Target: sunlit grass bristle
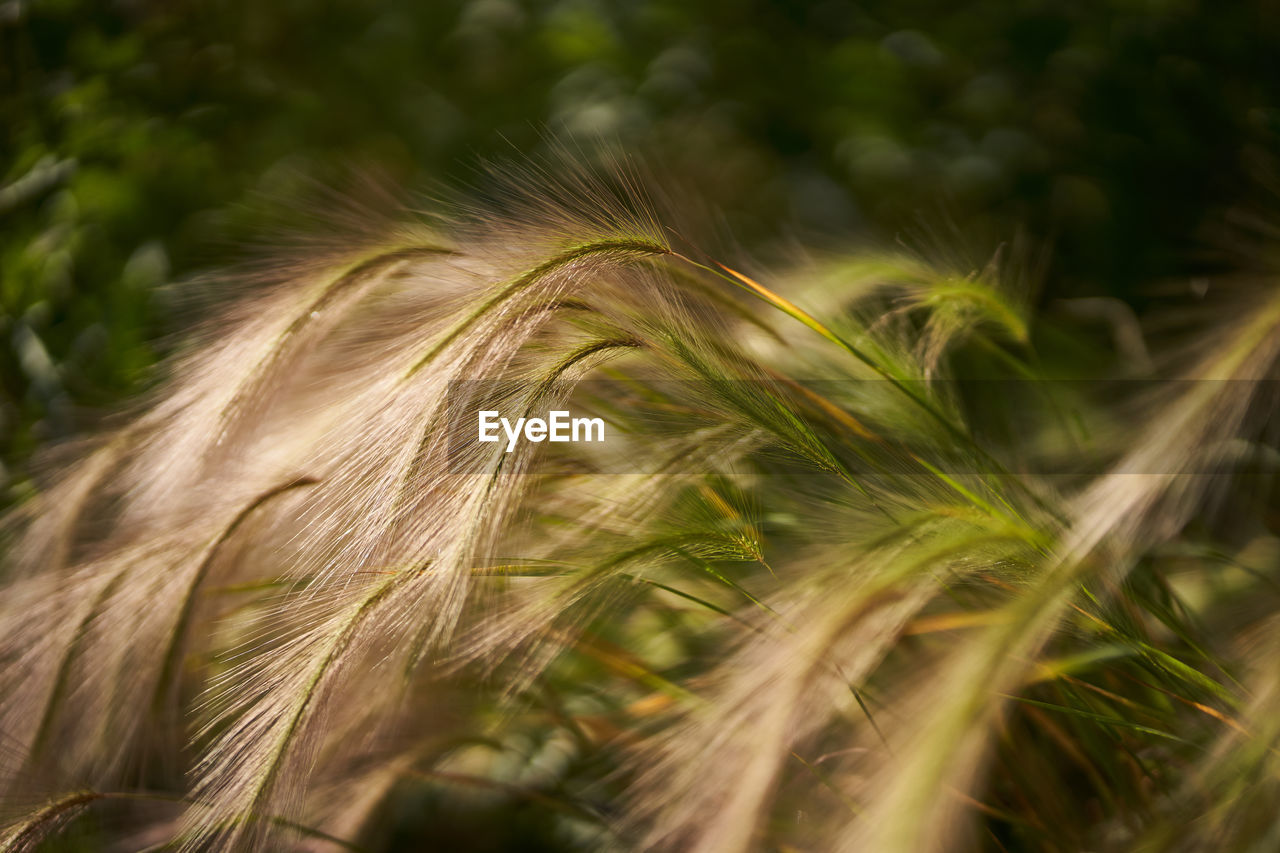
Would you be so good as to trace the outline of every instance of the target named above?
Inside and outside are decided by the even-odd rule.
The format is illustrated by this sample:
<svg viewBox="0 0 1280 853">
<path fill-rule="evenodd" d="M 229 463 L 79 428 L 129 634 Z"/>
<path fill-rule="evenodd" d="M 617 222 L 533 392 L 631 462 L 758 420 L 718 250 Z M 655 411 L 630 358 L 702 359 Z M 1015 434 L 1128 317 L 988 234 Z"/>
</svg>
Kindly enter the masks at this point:
<svg viewBox="0 0 1280 853">
<path fill-rule="evenodd" d="M 421 831 L 421 811 L 536 815 L 560 849 L 708 851 L 1265 850 L 1280 836 L 1275 804 L 1280 705 L 1274 390 L 1280 359 L 1280 302 L 1272 281 L 1221 287 L 1221 317 L 1088 360 L 1102 375 L 1082 373 L 1071 312 L 1038 313 L 1020 260 L 1003 250 L 972 266 L 924 253 L 859 251 L 786 270 L 761 269 L 716 245 L 696 249 L 687 224 L 649 201 L 632 169 L 605 176 L 559 161 L 497 177 L 489 202 L 366 224 L 316 256 L 209 279 L 241 293 L 201 323 L 148 400 L 53 471 L 45 488 L 5 520 L 12 539 L 0 609 L 0 845 L 20 851 L 81 836 L 123 849 L 139 840 L 176 850 L 384 849 Z M 608 443 L 481 442 L 453 406 L 463 399 L 499 406 L 512 421 L 563 408 L 600 416 Z M 1090 380 L 1141 376 L 1157 388 L 1123 401 L 1092 394 Z M 1010 382 L 1011 393 L 977 395 L 970 380 Z"/>
</svg>

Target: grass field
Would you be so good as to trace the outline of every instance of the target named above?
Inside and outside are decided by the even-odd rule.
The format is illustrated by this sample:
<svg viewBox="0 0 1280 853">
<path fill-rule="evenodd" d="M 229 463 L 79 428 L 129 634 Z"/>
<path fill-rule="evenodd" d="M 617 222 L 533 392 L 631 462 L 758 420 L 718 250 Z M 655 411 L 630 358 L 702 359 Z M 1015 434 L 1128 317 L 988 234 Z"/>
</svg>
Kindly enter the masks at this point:
<svg viewBox="0 0 1280 853">
<path fill-rule="evenodd" d="M 620 165 L 600 172 L 563 159 L 503 174 L 490 202 L 439 204 L 415 215 L 330 199 L 325 226 L 206 280 L 210 318 L 177 349 L 160 387 L 109 426 L 62 449 L 41 489 L 7 517 L 9 567 L 0 604 L 0 775 L 5 849 L 902 851 L 1271 850 L 1280 840 L 1275 751 L 1280 733 L 1280 548 L 1276 474 L 1280 295 L 1262 250 L 1241 256 L 1238 275 L 1177 287 L 1141 318 L 1115 299 L 1037 300 L 1046 260 L 1020 239 L 967 255 L 958 241 L 807 254 L 790 266 L 766 269 L 709 238 L 707 225 L 644 194 L 654 181 Z M 522 416 L 561 406 L 602 418 L 612 440 L 593 444 L 481 444 L 450 424 L 460 382 L 482 406 Z"/>
</svg>

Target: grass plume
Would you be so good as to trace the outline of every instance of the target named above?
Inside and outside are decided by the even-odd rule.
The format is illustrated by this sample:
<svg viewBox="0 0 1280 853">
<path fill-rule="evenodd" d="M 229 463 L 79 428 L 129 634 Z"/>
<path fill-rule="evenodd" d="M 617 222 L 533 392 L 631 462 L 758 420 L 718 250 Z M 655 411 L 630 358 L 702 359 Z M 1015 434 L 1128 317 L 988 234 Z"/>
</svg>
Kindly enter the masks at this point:
<svg viewBox="0 0 1280 853">
<path fill-rule="evenodd" d="M 502 180 L 491 204 L 362 224 L 359 234 L 325 251 L 209 280 L 235 291 L 174 358 L 164 383 L 120 425 L 69 451 L 43 491 L 12 512 L 0 618 L 0 836 L 6 849 L 30 849 L 67 824 L 117 845 L 144 834 L 180 849 L 378 849 L 448 837 L 411 816 L 455 803 L 500 814 L 529 813 L 555 850 L 1002 850 L 1263 849 L 1280 835 L 1274 804 L 1280 687 L 1271 659 L 1280 644 L 1275 422 L 1280 313 L 1274 280 L 1239 277 L 1216 317 L 1142 342 L 1161 374 L 1152 394 L 1107 395 L 1105 380 L 1134 375 L 1124 352 L 1099 354 L 1072 317 L 1034 311 L 1017 250 L 968 270 L 905 252 L 859 252 L 768 274 L 679 245 L 632 174 L 534 168 Z M 465 402 L 527 418 L 558 405 L 600 416 L 612 438 L 605 444 L 481 444 L 457 407 Z M 163 811 L 129 807 L 152 792 L 169 799 Z"/>
</svg>

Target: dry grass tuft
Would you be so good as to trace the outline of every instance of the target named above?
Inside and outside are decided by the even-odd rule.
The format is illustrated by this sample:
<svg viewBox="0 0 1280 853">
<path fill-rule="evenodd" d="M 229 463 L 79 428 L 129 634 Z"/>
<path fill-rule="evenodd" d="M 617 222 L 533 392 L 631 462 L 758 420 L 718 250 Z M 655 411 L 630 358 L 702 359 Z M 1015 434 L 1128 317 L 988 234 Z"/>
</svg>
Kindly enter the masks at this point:
<svg viewBox="0 0 1280 853">
<path fill-rule="evenodd" d="M 1123 359 L 1093 359 L 1105 373 L 1072 373 L 1086 348 L 1070 320 L 1032 314 L 1017 264 L 1002 256 L 975 271 L 899 253 L 831 259 L 781 275 L 746 274 L 675 241 L 629 171 L 606 180 L 579 169 L 503 178 L 490 206 L 422 220 L 360 222 L 358 237 L 221 281 L 236 292 L 172 363 L 167 381 L 128 422 L 95 438 L 28 504 L 15 509 L 0 620 L 0 785 L 5 849 L 29 850 L 68 824 L 93 843 L 195 849 L 376 849 L 432 802 L 537 813 L 549 839 L 563 849 L 1012 850 L 1267 849 L 1280 834 L 1275 805 L 1280 706 L 1275 418 L 1280 290 L 1240 282 L 1223 323 L 1201 322 L 1196 337 L 1148 340 L 1155 355 L 1187 365 L 1140 405 L 1051 379 L 1127 376 Z M 480 444 L 456 417 L 460 389 L 516 417 L 566 405 L 603 416 L 614 439 L 605 445 Z"/>
</svg>

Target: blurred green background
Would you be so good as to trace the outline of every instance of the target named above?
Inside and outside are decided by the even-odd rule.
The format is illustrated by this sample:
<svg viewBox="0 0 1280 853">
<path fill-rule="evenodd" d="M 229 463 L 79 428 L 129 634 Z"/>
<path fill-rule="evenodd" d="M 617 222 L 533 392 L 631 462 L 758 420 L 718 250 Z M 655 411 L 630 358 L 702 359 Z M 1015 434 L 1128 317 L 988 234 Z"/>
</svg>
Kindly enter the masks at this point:
<svg viewBox="0 0 1280 853">
<path fill-rule="evenodd" d="M 1274 155 L 1280 130 L 1280 3 L 1144 0 L 1074 3 L 997 0 L 960 4 L 921 0 L 792 3 L 742 0 L 391 2 L 143 2 L 2 0 L 0 8 L 0 455 L 10 490 L 21 489 L 34 451 L 74 432 L 124 396 L 146 386 L 166 334 L 180 326 L 164 283 L 218 263 L 256 224 L 249 200 L 337 166 L 375 167 L 407 186 L 471 178 L 477 159 L 543 149 L 546 130 L 609 139 L 657 157 L 682 189 L 709 199 L 742 245 L 765 256 L 797 237 L 823 245 L 867 237 L 890 240 L 923 221 L 955 221 L 963 231 L 1007 237 L 1021 229 L 1053 251 L 1053 266 L 1039 299 L 1109 293 L 1141 306 L 1145 283 L 1204 273 L 1204 227 L 1230 205 L 1256 196 L 1254 166 Z"/>
</svg>

